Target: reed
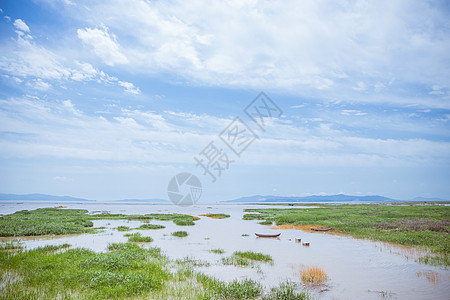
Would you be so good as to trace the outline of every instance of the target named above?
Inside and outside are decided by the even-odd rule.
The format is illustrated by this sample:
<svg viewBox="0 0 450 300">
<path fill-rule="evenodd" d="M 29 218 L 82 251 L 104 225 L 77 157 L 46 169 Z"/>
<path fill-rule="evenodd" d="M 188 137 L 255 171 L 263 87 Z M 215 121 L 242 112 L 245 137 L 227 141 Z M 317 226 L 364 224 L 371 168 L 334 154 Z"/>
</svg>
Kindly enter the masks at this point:
<svg viewBox="0 0 450 300">
<path fill-rule="evenodd" d="M 326 282 L 328 278 L 328 277 L 325 271 L 321 268 L 316 266 L 311 266 L 313 267 L 307 267 L 307 268 L 300 271 L 301 281 L 304 283 L 318 284 L 322 284 Z"/>
</svg>

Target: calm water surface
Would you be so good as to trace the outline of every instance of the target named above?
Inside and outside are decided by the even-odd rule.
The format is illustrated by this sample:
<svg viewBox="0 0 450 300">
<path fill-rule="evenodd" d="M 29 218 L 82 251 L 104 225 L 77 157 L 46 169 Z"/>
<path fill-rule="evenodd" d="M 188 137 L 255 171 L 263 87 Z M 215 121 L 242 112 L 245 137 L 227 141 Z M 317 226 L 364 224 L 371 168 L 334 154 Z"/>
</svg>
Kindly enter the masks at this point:
<svg viewBox="0 0 450 300">
<path fill-rule="evenodd" d="M 415 261 L 420 252 L 409 248 L 395 246 L 383 243 L 321 233 L 311 233 L 293 229 L 287 230 L 273 230 L 266 226 L 257 224 L 258 221 L 243 221 L 242 217 L 246 208 L 270 208 L 270 206 L 240 205 L 202 205 L 184 208 L 168 204 L 164 205 L 101 203 L 71 203 L 37 202 L 30 203 L 2 202 L 0 206 L 0 214 L 8 214 L 20 210 L 62 205 L 72 208 L 86 209 L 90 211 L 107 211 L 113 213 L 135 214 L 158 213 L 182 213 L 196 216 L 207 213 L 223 213 L 230 214 L 231 218 L 219 220 L 203 217 L 197 221 L 195 226 L 176 226 L 173 222 L 154 221 L 150 223 L 165 225 L 165 229 L 140 231 L 143 236 L 151 236 L 155 241 L 148 246 L 158 246 L 172 259 L 190 258 L 210 262 L 210 267 L 196 267 L 200 271 L 224 280 L 251 278 L 260 282 L 268 289 L 286 280 L 300 283 L 300 269 L 310 266 L 318 266 L 323 268 L 329 276 L 327 284 L 317 288 L 305 287 L 316 297 L 322 299 L 408 299 L 450 299 L 450 271 L 442 267 L 437 267 L 420 264 Z M 98 252 L 105 251 L 108 243 L 126 242 L 125 232 L 118 232 L 115 228 L 121 225 L 138 228 L 143 221 L 101 220 L 93 222 L 95 227 L 103 226 L 107 228 L 99 233 L 74 236 L 54 237 L 23 240 L 29 249 L 44 245 L 69 243 L 74 247 L 86 247 Z M 246 251 L 248 250 L 260 252 L 273 256 L 274 265 L 261 264 L 259 268 L 241 268 L 222 265 L 221 258 L 229 256 L 235 251 Z M 255 238 L 254 232 L 263 233 L 282 232 L 279 239 Z M 172 237 L 170 233 L 179 230 L 186 230 L 190 235 L 185 238 Z M 210 249 L 224 248 L 225 253 L 221 255 L 208 252 Z M 309 247 L 305 247 L 295 241 L 295 237 L 311 243 Z M 248 234 L 247 238 L 241 234 Z"/>
</svg>

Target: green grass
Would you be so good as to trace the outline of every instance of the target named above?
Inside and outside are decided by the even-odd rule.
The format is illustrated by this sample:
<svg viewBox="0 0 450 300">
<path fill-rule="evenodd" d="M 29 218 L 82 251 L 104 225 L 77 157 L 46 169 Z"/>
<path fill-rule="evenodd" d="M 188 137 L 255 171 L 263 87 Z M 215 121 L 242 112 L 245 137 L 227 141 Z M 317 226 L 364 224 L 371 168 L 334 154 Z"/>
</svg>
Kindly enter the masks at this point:
<svg viewBox="0 0 450 300">
<path fill-rule="evenodd" d="M 231 217 L 229 216 L 231 215 L 221 213 L 217 214 L 207 213 L 208 214 L 203 214 L 199 216 L 204 216 L 215 219 L 223 219 Z"/>
<path fill-rule="evenodd" d="M 172 232 L 172 234 L 170 235 L 177 237 L 187 237 L 188 235 L 189 234 L 185 231 L 175 231 L 177 232 Z"/>
<path fill-rule="evenodd" d="M 209 250 L 209 252 L 217 254 L 222 254 L 226 252 L 222 249 L 220 248 L 216 249 L 213 249 Z"/>
<path fill-rule="evenodd" d="M 154 240 L 151 237 L 147 236 L 141 236 L 141 234 L 139 233 L 132 233 L 134 234 L 130 234 L 128 238 L 128 242 L 136 242 L 143 243 L 151 242 Z"/>
<path fill-rule="evenodd" d="M 306 209 L 295 208 L 287 209 L 248 209 L 249 214 L 244 215 L 244 219 L 249 220 L 256 219 L 274 222 L 278 225 L 288 224 L 309 225 L 331 227 L 341 232 L 347 233 L 357 238 L 363 238 L 425 248 L 434 252 L 438 258 L 428 259 L 436 263 L 440 262 L 448 266 L 450 247 L 450 207 L 439 205 L 431 205 L 427 206 L 419 205 L 398 206 L 371 204 L 366 205 L 322 205 L 318 208 Z"/>
<path fill-rule="evenodd" d="M 0 251 L 0 299 L 256 299 L 262 295 L 262 286 L 258 282 L 248 279 L 225 282 L 195 271 L 191 268 L 201 266 L 208 266 L 207 263 L 188 257 L 176 262 L 171 261 L 161 254 L 160 248 L 153 248 L 145 249 L 134 243 L 115 243 L 108 245 L 108 251 L 104 253 L 96 253 L 90 250 L 81 248 L 68 249 L 71 245 L 47 246 L 27 251 L 10 251 L 6 249 Z M 296 292 L 288 288 L 273 288 L 270 297 L 262 299 L 305 299 L 300 297 L 286 298 Z"/>
<path fill-rule="evenodd" d="M 126 226 L 118 226 L 117 229 L 119 231 L 129 231 L 130 229 L 130 227 Z"/>
<path fill-rule="evenodd" d="M 4 237 L 17 236 L 59 235 L 70 234 L 92 233 L 96 231 L 92 228 L 93 224 L 89 219 L 89 215 L 86 214 L 88 210 L 72 209 L 41 208 L 31 211 L 25 210 L 16 212 L 12 214 L 3 216 L 0 217 L 0 236 Z"/>
<path fill-rule="evenodd" d="M 225 265 L 232 265 L 242 267 L 254 267 L 256 262 L 272 263 L 272 257 L 269 255 L 264 254 L 250 251 L 243 252 L 239 251 L 237 251 L 233 253 L 231 257 L 226 257 L 222 258 L 222 263 Z"/>
<path fill-rule="evenodd" d="M 196 280 L 203 285 L 203 292 L 204 294 L 202 299 L 254 299 L 261 294 L 262 290 L 262 286 L 255 281 L 249 279 L 239 280 L 235 280 L 231 282 L 227 283 L 205 275 L 199 272 L 196 276 Z"/>
<path fill-rule="evenodd" d="M 248 237 L 250 235 L 248 234 L 243 234 L 240 236 L 244 237 Z"/>
<path fill-rule="evenodd" d="M 242 252 L 238 251 L 233 253 L 234 256 L 246 259 L 254 260 L 255 261 L 270 262 L 272 261 L 272 257 L 269 255 L 264 254 L 250 251 Z"/>
<path fill-rule="evenodd" d="M 2 274 L 11 274 L 12 280 L 7 281 L 2 290 L 1 298 L 8 299 L 45 299 L 54 298 L 113 299 L 129 297 L 138 297 L 162 288 L 164 282 L 169 279 L 170 273 L 162 267 L 161 261 L 164 259 L 158 250 L 151 249 L 147 250 L 136 245 L 128 244 L 114 244 L 109 246 L 109 252 L 103 253 L 98 253 L 85 249 L 64 249 L 68 246 L 47 246 L 24 252 L 13 253 L 4 251 L 0 251 L 0 266 Z"/>
<path fill-rule="evenodd" d="M 199 218 L 187 215 L 179 214 L 156 214 L 134 215 L 112 214 L 103 213 L 92 215 L 87 214 L 88 210 L 74 209 L 65 209 L 43 208 L 30 211 L 26 210 L 16 212 L 10 215 L 0 216 L 0 237 L 28 236 L 53 235 L 92 233 L 97 232 L 93 227 L 92 220 L 101 220 L 105 219 L 120 220 L 154 220 L 171 221 L 180 226 L 190 226 L 195 225 L 194 221 L 198 220 Z M 153 229 L 162 228 L 161 225 L 147 225 L 145 224 L 138 229 Z M 117 230 L 122 231 L 129 230 L 128 226 L 119 226 Z"/>
<path fill-rule="evenodd" d="M 279 287 L 272 288 L 270 294 L 265 296 L 261 299 L 266 300 L 304 300 L 308 299 L 308 295 L 306 293 L 302 292 L 297 292 L 296 290 L 297 288 L 295 284 L 291 282 L 283 282 L 285 283 L 281 283 Z"/>
<path fill-rule="evenodd" d="M 163 229 L 166 227 L 162 225 L 152 224 L 144 224 L 139 227 L 135 229 L 142 230 L 148 230 Z"/>
<path fill-rule="evenodd" d="M 11 241 L 2 241 L 0 244 L 0 251 L 3 250 L 19 250 L 23 249 L 23 242 L 17 240 L 13 240 Z"/>
</svg>

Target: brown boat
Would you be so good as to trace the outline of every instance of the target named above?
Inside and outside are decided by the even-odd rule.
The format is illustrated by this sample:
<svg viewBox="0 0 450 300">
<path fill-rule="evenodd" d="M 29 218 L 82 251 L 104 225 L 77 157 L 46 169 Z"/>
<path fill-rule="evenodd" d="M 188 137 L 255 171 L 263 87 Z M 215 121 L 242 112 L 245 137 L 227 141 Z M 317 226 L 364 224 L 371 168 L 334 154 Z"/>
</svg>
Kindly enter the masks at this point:
<svg viewBox="0 0 450 300">
<path fill-rule="evenodd" d="M 319 228 L 315 228 L 311 227 L 310 230 L 317 231 L 328 231 L 333 229 L 331 228 L 332 227 L 323 229 Z"/>
<path fill-rule="evenodd" d="M 260 237 L 269 238 L 273 238 L 278 237 L 282 234 L 281 233 L 275 234 L 263 234 L 255 233 L 256 236 Z"/>
</svg>

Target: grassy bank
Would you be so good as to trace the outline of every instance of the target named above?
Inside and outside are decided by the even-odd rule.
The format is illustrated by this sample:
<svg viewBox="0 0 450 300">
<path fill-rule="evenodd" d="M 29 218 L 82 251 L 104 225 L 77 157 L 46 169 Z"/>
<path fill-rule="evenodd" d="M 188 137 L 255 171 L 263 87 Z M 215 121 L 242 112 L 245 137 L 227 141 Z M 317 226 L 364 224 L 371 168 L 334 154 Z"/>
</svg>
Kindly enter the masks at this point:
<svg viewBox="0 0 450 300">
<path fill-rule="evenodd" d="M 130 243 L 110 244 L 106 253 L 96 253 L 90 250 L 80 248 L 74 249 L 69 249 L 70 245 L 48 246 L 26 251 L 19 247 L 14 250 L 0 250 L 0 299 L 121 299 L 125 298 L 152 299 L 283 299 L 306 299 L 307 295 L 296 291 L 297 287 L 288 283 L 284 283 L 278 287 L 272 288 L 269 294 L 263 295 L 262 286 L 257 282 L 248 279 L 225 282 L 193 270 L 188 263 L 177 264 L 165 257 L 158 248 L 145 249 L 135 244 Z"/>
<path fill-rule="evenodd" d="M 111 220 L 150 220 L 171 221 L 180 226 L 190 226 L 195 225 L 194 221 L 200 219 L 189 215 L 177 214 L 148 214 L 142 215 L 104 214 L 89 215 L 87 210 L 70 209 L 43 208 L 30 211 L 26 210 L 16 212 L 12 214 L 0 217 L 0 237 L 25 236 L 54 235 L 92 233 L 96 231 L 91 220 L 113 219 Z M 165 228 L 161 225 L 144 224 L 138 229 L 152 229 Z M 128 226 L 119 226 L 118 231 L 126 231 L 131 229 Z"/>
<path fill-rule="evenodd" d="M 450 239 L 449 235 L 450 229 L 450 207 L 439 205 L 419 205 L 397 206 L 369 204 L 365 205 L 321 205 L 317 208 L 267 209 L 248 209 L 249 214 L 244 215 L 245 220 L 263 220 L 281 225 L 285 224 L 315 226 L 326 228 L 332 227 L 334 231 L 338 231 L 349 234 L 357 238 L 364 238 L 395 243 L 428 249 L 436 253 L 436 257 L 429 257 L 427 263 L 433 263 L 449 266 Z"/>
</svg>

